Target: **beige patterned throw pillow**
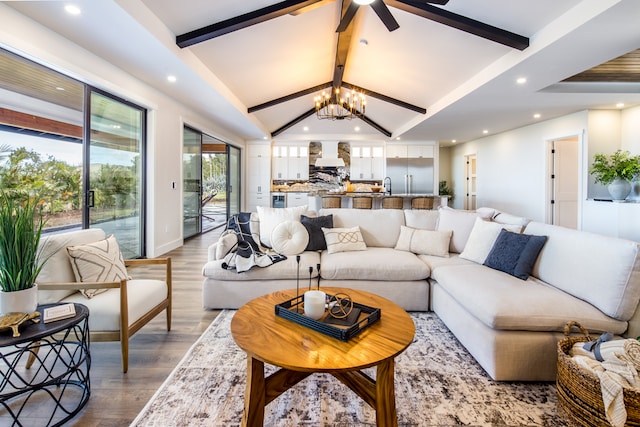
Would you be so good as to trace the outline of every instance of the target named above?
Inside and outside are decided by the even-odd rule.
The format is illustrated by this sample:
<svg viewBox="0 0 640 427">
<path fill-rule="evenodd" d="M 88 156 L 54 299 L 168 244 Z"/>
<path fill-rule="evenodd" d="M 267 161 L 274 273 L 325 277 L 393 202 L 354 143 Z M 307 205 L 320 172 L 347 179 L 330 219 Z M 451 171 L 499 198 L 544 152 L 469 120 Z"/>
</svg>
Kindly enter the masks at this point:
<svg viewBox="0 0 640 427">
<path fill-rule="evenodd" d="M 329 254 L 341 252 L 366 250 L 367 248 L 360 230 L 359 225 L 351 228 L 329 228 L 321 227 L 324 234 L 327 245 L 327 250 Z"/>
<path fill-rule="evenodd" d="M 128 279 L 127 271 L 117 242 L 114 236 L 111 235 L 105 239 L 93 243 L 68 247 L 66 248 L 69 255 L 77 282 L 110 282 L 119 281 L 123 279 Z M 81 291 L 87 298 L 91 298 L 98 294 L 106 291 L 108 289 L 86 289 Z"/>
</svg>

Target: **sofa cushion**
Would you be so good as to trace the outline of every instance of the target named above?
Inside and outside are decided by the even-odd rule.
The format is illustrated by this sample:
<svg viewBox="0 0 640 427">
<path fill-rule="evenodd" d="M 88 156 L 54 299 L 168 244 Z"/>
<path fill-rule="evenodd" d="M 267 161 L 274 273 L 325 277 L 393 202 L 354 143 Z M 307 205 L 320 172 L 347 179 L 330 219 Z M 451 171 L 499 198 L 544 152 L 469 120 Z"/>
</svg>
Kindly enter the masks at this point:
<svg viewBox="0 0 640 427">
<path fill-rule="evenodd" d="M 261 206 L 256 207 L 259 219 L 259 234 L 261 243 L 267 247 L 272 247 L 271 238 L 271 233 L 276 226 L 282 222 L 289 220 L 300 222 L 300 216 L 307 212 L 307 205 L 288 208 L 273 208 Z"/>
<path fill-rule="evenodd" d="M 528 234 L 547 235 L 548 239 L 539 256 L 532 273 L 536 277 L 574 296 L 592 304 L 610 316 L 620 320 L 628 320 L 633 316 L 640 297 L 640 273 L 639 244 L 633 241 L 599 235 L 531 221 L 523 231 Z"/>
<path fill-rule="evenodd" d="M 70 246 L 66 248 L 75 276 L 76 282 L 113 282 L 123 280 L 128 278 L 127 272 L 118 243 L 113 235 L 111 235 L 105 239 L 82 245 Z M 107 289 L 83 289 L 80 291 L 86 298 L 92 298 L 99 293 L 106 292 Z"/>
<path fill-rule="evenodd" d="M 494 211 L 488 209 L 480 212 L 457 210 L 444 207 L 439 209 L 439 217 L 437 229 L 439 231 L 452 230 L 452 236 L 449 251 L 455 253 L 462 253 L 465 247 L 467 241 L 475 223 L 476 218 L 490 219 Z"/>
<path fill-rule="evenodd" d="M 365 245 L 359 226 L 348 228 L 322 228 L 327 245 L 327 250 L 329 254 L 337 253 L 341 252 L 360 251 L 366 250 L 367 248 L 366 243 Z"/>
<path fill-rule="evenodd" d="M 369 247 L 365 251 L 347 252 L 331 254 L 326 251 L 322 251 L 321 278 L 327 280 L 361 280 L 384 281 L 399 281 L 422 280 L 428 278 L 430 272 L 428 266 L 417 258 L 417 256 L 409 252 L 399 251 L 391 248 Z"/>
<path fill-rule="evenodd" d="M 203 275 L 212 279 L 224 281 L 244 281 L 267 280 L 279 280 L 296 279 L 298 272 L 298 265 L 296 261 L 296 257 L 287 257 L 287 259 L 279 261 L 267 267 L 256 267 L 239 274 L 234 270 L 227 270 L 221 267 L 224 260 L 216 260 L 207 262 L 203 268 Z M 314 251 L 307 251 L 300 254 L 301 259 L 299 267 L 300 269 L 299 274 L 301 279 L 304 278 L 308 280 L 308 267 L 313 267 L 320 263 L 320 252 Z M 314 267 L 314 269 L 313 277 L 317 277 Z"/>
<path fill-rule="evenodd" d="M 320 216 L 316 217 L 309 217 L 305 215 L 301 215 L 301 223 L 306 228 L 309 235 L 309 241 L 305 250 L 323 250 L 327 248 L 326 242 L 322 228 L 333 228 L 333 215 Z"/>
<path fill-rule="evenodd" d="M 404 210 L 405 222 L 406 226 L 413 228 L 419 229 L 432 230 L 436 230 L 438 222 L 439 214 L 438 210 L 410 209 L 406 209 L 408 210 Z"/>
<path fill-rule="evenodd" d="M 416 229 L 405 226 L 401 226 L 401 231 L 395 249 L 398 250 L 411 252 L 416 254 L 440 256 L 445 257 L 449 257 L 449 244 L 452 231 L 437 231 Z"/>
<path fill-rule="evenodd" d="M 496 223 L 491 221 L 487 221 L 478 217 L 475 222 L 463 251 L 460 255 L 460 257 L 482 264 L 491 250 L 501 230 L 504 229 L 515 232 L 520 232 L 523 227 L 516 225 L 509 225 Z"/>
<path fill-rule="evenodd" d="M 576 320 L 591 331 L 610 331 L 619 335 L 627 329 L 627 323 L 609 317 L 587 302 L 583 301 L 532 277 L 525 281 L 497 270 L 476 263 L 467 265 L 440 266 L 431 273 L 434 280 L 464 308 L 488 327 L 501 330 L 544 331 L 561 331 L 568 320 Z"/>
<path fill-rule="evenodd" d="M 547 236 L 538 236 L 515 233 L 502 229 L 484 263 L 488 267 L 496 269 L 524 280 L 528 278 L 532 270 L 539 253 L 547 239 Z"/>
<path fill-rule="evenodd" d="M 531 220 L 524 217 L 520 217 L 506 213 L 498 211 L 497 210 L 492 219 L 494 222 L 507 225 L 511 225 L 520 226 L 522 230 Z"/>
<path fill-rule="evenodd" d="M 234 231 L 228 230 L 224 231 L 218 240 L 215 245 L 215 255 L 213 259 L 221 259 L 225 257 L 238 243 L 238 239 L 237 235 Z"/>
<path fill-rule="evenodd" d="M 105 238 L 105 234 L 103 230 L 98 228 L 93 228 L 57 234 L 44 234 L 39 245 L 42 249 L 42 255 L 47 261 L 36 279 L 36 283 L 57 282 L 67 283 L 76 281 L 74 272 L 70 262 L 69 257 L 65 248 L 69 246 L 84 244 L 101 240 Z M 71 290 L 38 290 L 38 304 L 45 304 L 58 302 L 77 291 Z"/>
<path fill-rule="evenodd" d="M 365 243 L 367 247 L 381 247 L 394 248 L 398 239 L 400 231 L 400 226 L 404 225 L 404 214 L 402 210 L 396 209 L 374 209 L 370 210 L 356 209 L 321 209 L 319 214 L 324 215 L 333 214 L 333 219 L 334 227 L 349 228 L 359 226 Z"/>
<path fill-rule="evenodd" d="M 294 255 L 302 253 L 307 245 L 309 240 L 309 235 L 305 227 L 300 222 L 288 220 L 277 225 L 273 230 L 271 236 L 271 241 L 274 249 L 277 253 L 287 255 Z"/>
</svg>

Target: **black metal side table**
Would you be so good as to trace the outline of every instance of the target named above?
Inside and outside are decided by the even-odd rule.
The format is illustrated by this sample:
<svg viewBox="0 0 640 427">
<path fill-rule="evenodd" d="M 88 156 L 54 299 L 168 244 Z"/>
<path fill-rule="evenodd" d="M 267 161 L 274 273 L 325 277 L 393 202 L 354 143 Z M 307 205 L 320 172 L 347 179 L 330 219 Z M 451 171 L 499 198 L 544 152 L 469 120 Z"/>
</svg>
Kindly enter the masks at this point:
<svg viewBox="0 0 640 427">
<path fill-rule="evenodd" d="M 88 401 L 90 394 L 90 345 L 88 324 L 89 310 L 85 305 L 75 304 L 76 317 L 56 321 L 45 324 L 29 321 L 20 327 L 20 337 L 13 338 L 10 330 L 0 332 L 0 424 L 5 425 L 5 420 L 13 419 L 11 426 L 34 426 L 41 422 L 47 426 L 60 426 L 76 415 Z M 37 310 L 42 314 L 44 309 L 57 304 L 39 305 Z"/>
</svg>

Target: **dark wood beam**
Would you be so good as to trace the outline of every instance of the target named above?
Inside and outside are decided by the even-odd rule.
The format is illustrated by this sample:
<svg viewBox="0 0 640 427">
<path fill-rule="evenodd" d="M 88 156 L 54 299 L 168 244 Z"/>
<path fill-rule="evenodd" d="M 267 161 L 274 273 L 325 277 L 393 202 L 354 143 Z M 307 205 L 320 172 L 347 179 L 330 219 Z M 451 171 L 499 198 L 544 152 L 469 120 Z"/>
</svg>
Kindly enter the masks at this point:
<svg viewBox="0 0 640 427">
<path fill-rule="evenodd" d="M 315 107 L 314 107 L 284 125 L 271 133 L 271 137 L 274 137 L 278 135 L 293 126 L 315 113 Z"/>
<path fill-rule="evenodd" d="M 339 32 L 334 65 L 333 82 L 333 88 L 338 88 L 341 86 L 344 72 L 349 52 L 354 25 L 349 25 L 343 32 Z M 352 0 L 344 0 L 342 5 L 341 16 L 345 16 L 344 15 L 351 5 Z"/>
<path fill-rule="evenodd" d="M 424 108 L 390 97 L 386 95 L 357 86 L 344 81 L 342 83 L 342 87 L 349 89 L 361 90 L 366 96 L 370 96 L 398 106 L 404 108 L 423 114 L 426 114 L 427 110 Z"/>
<path fill-rule="evenodd" d="M 333 82 L 327 82 L 322 84 L 306 89 L 272 100 L 266 102 L 252 107 L 248 107 L 248 113 L 252 113 L 259 110 L 263 109 L 285 102 L 295 99 L 301 96 L 307 95 L 313 93 L 331 86 Z"/>
<path fill-rule="evenodd" d="M 82 139 L 83 135 L 83 127 L 34 115 L 3 108 L 0 108 L 0 124 L 8 125 L 13 127 L 26 129 L 64 137 L 69 137 L 78 139 Z"/>
<path fill-rule="evenodd" d="M 478 36 L 493 41 L 519 50 L 523 50 L 529 46 L 529 38 L 513 33 L 449 11 L 438 7 L 409 0 L 385 0 L 386 4 L 390 6 L 440 23 Z"/>
<path fill-rule="evenodd" d="M 381 126 L 377 123 L 372 120 L 365 115 L 362 115 L 360 118 L 366 123 L 388 137 L 392 137 L 392 133 Z"/>
<path fill-rule="evenodd" d="M 184 48 L 217 37 L 288 14 L 300 9 L 321 1 L 322 0 L 286 0 L 236 17 L 235 17 L 218 22 L 205 27 L 194 30 L 176 37 L 176 43 L 179 47 Z"/>
</svg>

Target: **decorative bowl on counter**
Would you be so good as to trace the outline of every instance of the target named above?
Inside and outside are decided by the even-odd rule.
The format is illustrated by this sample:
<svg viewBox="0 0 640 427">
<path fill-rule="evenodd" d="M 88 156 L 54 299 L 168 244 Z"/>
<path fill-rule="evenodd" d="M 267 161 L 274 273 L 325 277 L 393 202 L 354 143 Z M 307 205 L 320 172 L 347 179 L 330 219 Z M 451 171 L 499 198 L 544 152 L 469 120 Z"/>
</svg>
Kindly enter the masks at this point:
<svg viewBox="0 0 640 427">
<path fill-rule="evenodd" d="M 381 186 L 371 186 L 371 191 L 374 192 L 381 192 L 383 189 L 383 187 Z"/>
</svg>

